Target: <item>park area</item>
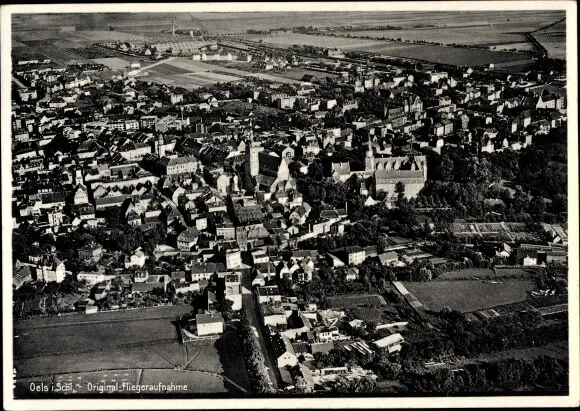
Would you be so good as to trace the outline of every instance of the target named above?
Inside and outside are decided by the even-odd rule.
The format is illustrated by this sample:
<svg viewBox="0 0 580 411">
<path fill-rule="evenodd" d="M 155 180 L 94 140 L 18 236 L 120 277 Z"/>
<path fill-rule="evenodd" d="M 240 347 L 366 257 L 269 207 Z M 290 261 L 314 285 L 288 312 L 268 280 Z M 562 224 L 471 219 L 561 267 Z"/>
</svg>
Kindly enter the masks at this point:
<svg viewBox="0 0 580 411">
<path fill-rule="evenodd" d="M 173 322 L 178 316 L 191 312 L 191 307 L 186 305 L 143 309 L 130 311 L 101 313 L 77 316 L 37 318 L 14 322 L 14 366 L 18 380 L 28 381 L 49 376 L 78 373 L 83 377 L 93 372 L 107 370 L 145 370 L 141 383 L 151 383 L 147 379 L 163 378 L 167 377 L 167 381 L 156 381 L 166 384 L 172 382 L 176 384 L 175 376 L 169 376 L 177 370 L 191 371 L 199 374 L 192 380 L 190 392 L 203 393 L 212 392 L 241 391 L 248 386 L 247 377 L 240 352 L 240 342 L 235 331 L 227 331 L 219 339 L 182 344 L 178 343 L 177 330 Z M 189 380 L 192 374 L 181 373 L 179 379 Z"/>
<path fill-rule="evenodd" d="M 528 292 L 536 289 L 535 282 L 531 280 L 510 280 L 500 281 L 502 282 L 485 280 L 475 281 L 454 280 L 446 281 L 416 282 L 405 282 L 404 285 L 428 310 L 439 311 L 445 307 L 464 312 L 468 312 L 490 308 L 495 306 L 523 301 L 528 297 Z"/>
</svg>

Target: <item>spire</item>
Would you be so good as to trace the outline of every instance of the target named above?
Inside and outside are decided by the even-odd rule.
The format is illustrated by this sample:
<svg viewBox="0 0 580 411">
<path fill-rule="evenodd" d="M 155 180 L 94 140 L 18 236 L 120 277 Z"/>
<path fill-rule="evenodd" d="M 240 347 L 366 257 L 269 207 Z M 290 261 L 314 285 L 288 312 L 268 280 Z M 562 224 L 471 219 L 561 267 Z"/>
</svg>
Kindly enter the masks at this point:
<svg viewBox="0 0 580 411">
<path fill-rule="evenodd" d="M 365 156 L 365 171 L 368 172 L 374 172 L 375 170 L 375 161 L 374 157 L 372 144 L 370 136 L 369 135 L 368 146 Z"/>
<path fill-rule="evenodd" d="M 158 135 L 157 148 L 159 158 L 161 158 L 165 156 L 165 152 L 164 141 L 163 135 L 161 133 Z"/>
</svg>

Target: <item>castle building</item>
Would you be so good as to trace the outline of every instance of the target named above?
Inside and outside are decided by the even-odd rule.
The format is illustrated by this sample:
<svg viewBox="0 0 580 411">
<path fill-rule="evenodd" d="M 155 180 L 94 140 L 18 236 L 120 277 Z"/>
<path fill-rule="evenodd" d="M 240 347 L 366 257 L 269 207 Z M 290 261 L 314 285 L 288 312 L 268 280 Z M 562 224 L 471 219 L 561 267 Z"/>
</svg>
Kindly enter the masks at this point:
<svg viewBox="0 0 580 411">
<path fill-rule="evenodd" d="M 392 196 L 396 194 L 396 186 L 400 181 L 404 186 L 404 196 L 409 199 L 417 196 L 420 190 L 424 187 L 427 177 L 427 164 L 425 156 L 382 157 L 375 158 L 371 141 L 369 140 L 367 150 L 365 154 L 365 168 L 364 175 L 367 177 L 372 177 L 373 188 L 375 193 L 382 191 L 386 192 L 388 196 Z"/>
</svg>

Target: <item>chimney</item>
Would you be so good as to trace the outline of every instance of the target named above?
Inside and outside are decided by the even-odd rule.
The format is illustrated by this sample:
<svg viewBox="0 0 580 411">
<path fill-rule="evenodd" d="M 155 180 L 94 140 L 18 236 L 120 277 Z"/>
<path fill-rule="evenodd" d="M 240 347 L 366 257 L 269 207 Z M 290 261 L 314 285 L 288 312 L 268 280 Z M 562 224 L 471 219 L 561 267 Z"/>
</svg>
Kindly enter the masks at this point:
<svg viewBox="0 0 580 411">
<path fill-rule="evenodd" d="M 175 29 L 174 20 L 172 20 L 172 34 L 174 38 L 175 36 Z"/>
</svg>

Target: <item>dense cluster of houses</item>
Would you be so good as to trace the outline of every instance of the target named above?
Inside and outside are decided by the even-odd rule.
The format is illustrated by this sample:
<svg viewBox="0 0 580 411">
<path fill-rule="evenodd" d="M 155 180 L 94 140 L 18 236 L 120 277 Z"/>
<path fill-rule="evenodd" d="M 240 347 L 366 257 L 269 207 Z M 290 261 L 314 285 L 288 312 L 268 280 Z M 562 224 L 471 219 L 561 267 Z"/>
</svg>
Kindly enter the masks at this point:
<svg viewBox="0 0 580 411">
<path fill-rule="evenodd" d="M 372 297 L 363 304 L 349 304 L 333 309 L 320 309 L 316 304 L 300 301 L 295 297 L 283 297 L 276 285 L 270 286 L 259 286 L 255 289 L 262 325 L 267 331 L 275 360 L 286 390 L 305 392 L 311 392 L 338 377 L 352 379 L 364 377 L 376 379 L 376 375 L 367 370 L 354 366 L 320 368 L 315 365 L 314 354 L 328 352 L 335 349 L 359 352 L 363 355 L 371 355 L 377 350 L 383 350 L 389 354 L 399 352 L 404 339 L 400 332 L 405 330 L 406 321 L 392 321 L 381 317 L 385 302 L 379 297 L 379 303 L 374 305 Z M 376 328 L 386 330 L 387 336 L 368 343 L 352 335 L 371 321 L 376 324 Z"/>
<path fill-rule="evenodd" d="M 178 255 L 189 263 L 215 260 L 234 270 L 241 252 L 251 252 L 250 261 L 258 271 L 255 282 L 267 282 L 272 270 L 263 273 L 261 265 L 274 265 L 277 276 L 286 276 L 295 281 L 309 281 L 318 258 L 293 259 L 282 262 L 271 250 L 295 246 L 296 242 L 321 235 L 341 235 L 350 223 L 346 209 L 327 209 L 314 219 L 309 216 L 311 208 L 297 189 L 291 167 L 306 175 L 311 161 L 325 152 L 330 157 L 335 148 L 365 146 L 365 156 L 361 163 L 333 162 L 326 175 L 332 181 L 345 181 L 354 174 L 362 178 L 361 193 L 367 197 L 366 205 L 374 205 L 377 192 L 386 191 L 389 206 L 394 203 L 400 183 L 407 198 L 416 197 L 428 178 L 426 156 L 403 155 L 406 148 L 441 150 L 444 145 L 472 146 L 482 151 L 517 150 L 531 143 L 535 134 L 544 133 L 566 121 L 562 84 L 555 80 L 549 84 L 531 80 L 485 81 L 476 79 L 472 69 L 462 70 L 460 75 L 429 69 L 419 71 L 394 67 L 378 72 L 338 60 L 326 69 L 339 73 L 338 83 L 353 86 L 355 92 L 376 92 L 386 97 L 383 113 L 369 118 L 358 116 L 347 128 L 324 128 L 326 116 L 342 116 L 361 105 L 361 97 L 340 101 L 317 96 L 317 78 L 297 86 L 274 84 L 255 87 L 249 102 L 300 113 L 308 118 L 312 128 L 271 131 L 259 131 L 252 110 L 225 117 L 218 132 L 208 133 L 210 126 L 191 114 L 195 110 L 213 110 L 222 104 L 210 93 L 201 93 L 202 103 L 184 104 L 183 94 L 170 87 L 147 84 L 147 89 L 133 77 L 113 74 L 96 67 L 67 66 L 46 62 L 16 66 L 13 73 L 18 82 L 17 97 L 12 106 L 14 228 L 25 222 L 33 224 L 42 235 L 63 236 L 80 227 L 95 228 L 106 224 L 100 213 L 112 208 L 120 210 L 120 220 L 146 231 L 158 224 L 177 237 L 173 244 L 160 244 L 155 255 L 139 257 L 135 266 L 143 267 L 143 259 Z M 62 262 L 49 253 L 21 263 L 34 265 L 37 279 L 63 281 Z M 327 257 L 334 266 L 344 265 L 354 267 L 376 252 L 354 248 L 332 251 Z M 60 151 L 47 158 L 43 149 L 60 137 L 79 145 L 74 152 Z M 387 264 L 405 264 L 405 259 L 391 251 L 379 256 Z M 125 258 L 133 259 L 131 254 L 106 267 L 124 268 Z M 411 90 L 419 85 L 429 96 L 420 97 Z M 531 263 L 538 251 L 529 251 L 524 264 Z M 171 107 L 178 107 L 180 115 L 166 114 Z M 554 231 L 554 237 L 563 238 L 559 230 Z M 420 128 L 428 133 L 413 133 Z"/>
</svg>

